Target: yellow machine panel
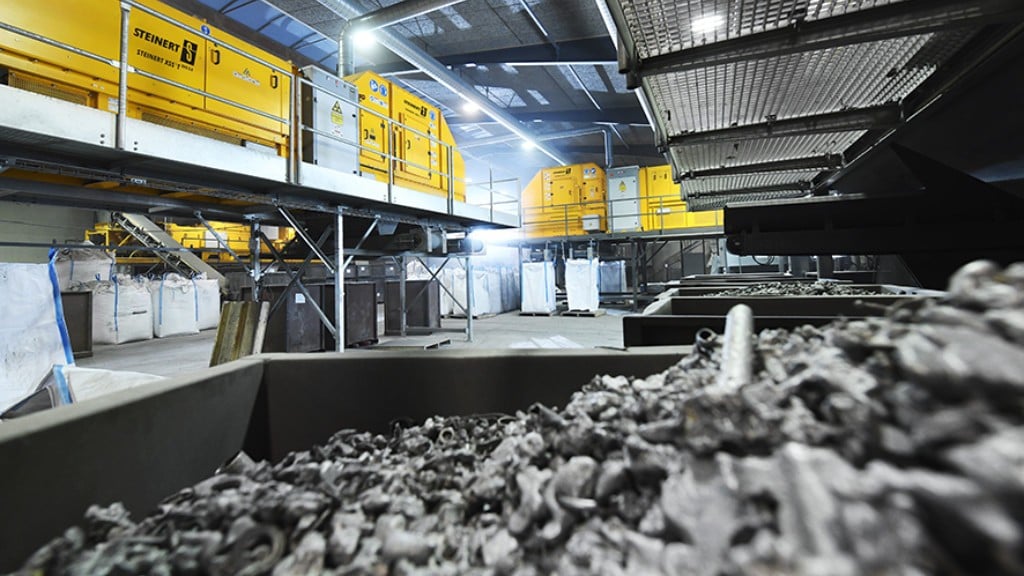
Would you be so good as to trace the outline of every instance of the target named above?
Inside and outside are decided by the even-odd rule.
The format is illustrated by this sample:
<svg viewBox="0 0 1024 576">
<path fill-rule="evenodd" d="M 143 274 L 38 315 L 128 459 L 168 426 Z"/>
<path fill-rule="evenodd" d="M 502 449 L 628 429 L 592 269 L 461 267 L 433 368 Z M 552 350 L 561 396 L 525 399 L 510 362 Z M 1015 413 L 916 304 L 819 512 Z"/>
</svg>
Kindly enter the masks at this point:
<svg viewBox="0 0 1024 576">
<path fill-rule="evenodd" d="M 454 139 L 439 109 L 374 73 L 367 71 L 345 78 L 358 87 L 360 104 L 373 111 L 360 110 L 360 144 L 365 148 L 359 153 L 362 169 L 383 181 L 387 179 L 389 144 L 394 143 L 397 160 L 393 160 L 395 184 L 413 189 L 447 197 L 449 177 L 447 147 L 440 143 L 453 144 Z M 452 165 L 455 179 L 454 196 L 457 201 L 465 201 L 464 165 L 460 154 L 456 150 Z M 389 141 L 389 123 L 386 118 L 394 121 Z"/>
<path fill-rule="evenodd" d="M 522 199 L 524 232 L 531 237 L 553 237 L 582 235 L 593 232 L 601 232 L 605 229 L 606 207 L 606 180 L 604 170 L 592 163 L 544 169 L 535 176 L 524 190 Z"/>
<path fill-rule="evenodd" d="M 672 180 L 671 167 L 667 165 L 641 168 L 643 225 L 645 231 L 655 231 L 718 226 L 723 223 L 722 211 L 694 212 L 688 211 L 686 202 L 682 200 L 680 185 Z"/>
<path fill-rule="evenodd" d="M 522 201 L 523 217 L 523 235 L 533 238 L 555 238 L 607 231 L 606 211 L 607 183 L 604 170 L 592 163 L 568 166 L 544 169 L 537 173 L 523 191 Z M 644 232 L 721 226 L 723 222 L 723 211 L 690 212 L 682 199 L 680 185 L 673 182 L 670 165 L 642 167 L 639 173 L 640 208 L 643 215 L 640 221 Z"/>
<path fill-rule="evenodd" d="M 670 165 L 657 166 L 641 168 L 641 209 L 644 215 L 642 224 L 645 231 L 676 229 L 686 227 L 686 206 L 681 197 L 680 185 L 673 182 Z"/>
<path fill-rule="evenodd" d="M 216 96 L 283 118 L 289 118 L 288 102 L 291 88 L 289 79 L 273 69 L 257 61 L 222 47 L 213 40 L 208 45 L 206 91 Z M 286 129 L 284 124 L 221 102 L 211 98 L 206 98 L 206 108 L 212 112 L 236 117 L 249 124 L 278 133 L 283 133 Z M 246 51 L 282 69 L 290 69 L 289 63 L 251 46 Z M 216 30 L 210 34 L 219 34 Z"/>
<path fill-rule="evenodd" d="M 284 69 L 290 69 L 289 63 L 213 28 L 207 36 L 197 35 L 135 7 L 129 15 L 128 62 L 135 70 L 224 98 L 278 117 L 287 117 L 289 86 L 285 78 L 275 78 L 270 69 L 250 59 L 219 48 L 216 40 L 224 41 Z M 136 72 L 129 74 L 128 115 L 171 127 L 240 144 L 245 140 L 275 147 L 283 154 L 288 135 L 284 124 Z M 15 73 L 15 86 L 116 113 L 118 70 L 114 66 L 6 31 L 0 31 L 0 65 Z M 48 2 L 8 2 L 1 15 L 7 23 L 113 61 L 119 60 L 121 13 L 118 2 L 83 2 L 79 0 L 52 0 Z M 202 28 L 202 21 L 153 0 L 143 0 L 145 6 L 191 28 Z M 219 65 L 210 62 L 219 56 Z"/>
<path fill-rule="evenodd" d="M 288 123 L 277 120 L 292 117 L 290 78 L 274 69 L 293 70 L 292 64 L 156 0 L 139 0 L 146 9 L 131 7 L 128 22 L 128 116 L 237 145 L 252 143 L 273 147 L 281 157 L 288 153 Z M 119 69 L 110 63 L 120 59 L 121 5 L 116 1 L 51 0 L 47 2 L 7 1 L 0 13 L 5 23 L 96 55 L 106 61 L 89 58 L 13 32 L 0 30 L 0 67 L 9 73 L 4 77 L 11 86 L 116 113 Z M 450 186 L 457 201 L 465 202 L 464 162 L 457 150 L 448 151 L 455 141 L 440 110 L 378 75 L 368 71 L 349 78 L 359 88 L 361 105 L 382 115 L 361 111 L 360 162 L 364 172 L 384 181 L 391 170 L 398 185 L 447 198 Z M 169 21 L 147 12 L 147 8 L 167 17 Z M 227 45 L 249 54 L 239 54 Z"/>
<path fill-rule="evenodd" d="M 203 37 L 186 31 L 142 10 L 133 10 L 130 15 L 129 42 L 129 64 L 138 70 L 199 90 L 205 90 L 207 77 L 205 50 L 206 41 Z M 129 74 L 129 87 L 144 93 L 202 109 L 206 97 L 161 81 L 136 74 Z M 180 22 L 195 29 L 203 24 L 198 20 L 180 13 L 173 16 Z M 114 37 L 113 44 L 116 48 L 118 39 Z M 114 10 L 115 16 L 119 18 L 118 10 Z"/>
</svg>

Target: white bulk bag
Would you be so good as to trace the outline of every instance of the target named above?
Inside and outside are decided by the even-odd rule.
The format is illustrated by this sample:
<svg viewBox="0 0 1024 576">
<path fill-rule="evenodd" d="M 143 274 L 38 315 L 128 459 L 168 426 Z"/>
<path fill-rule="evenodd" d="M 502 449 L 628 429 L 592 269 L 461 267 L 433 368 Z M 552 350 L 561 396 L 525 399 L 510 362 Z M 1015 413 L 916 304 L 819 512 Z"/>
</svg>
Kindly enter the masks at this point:
<svg viewBox="0 0 1024 576">
<path fill-rule="evenodd" d="M 491 305 L 489 291 L 489 278 L 486 271 L 474 270 L 473 277 L 473 316 L 491 313 Z M 465 310 L 467 303 L 466 279 L 467 275 L 465 269 L 457 268 L 452 272 L 450 288 L 454 297 L 452 314 L 456 316 L 466 316 Z"/>
<path fill-rule="evenodd" d="M 566 261 L 565 279 L 568 304 L 569 310 L 592 311 L 599 309 L 599 293 L 598 289 L 599 271 L 599 261 L 595 259 L 572 259 Z"/>
<path fill-rule="evenodd" d="M 440 314 L 446 317 L 451 316 L 457 312 L 461 313 L 461 311 L 457 311 L 453 300 L 449 293 L 453 290 L 453 270 L 445 268 L 441 270 L 438 276 L 442 287 L 440 291 Z"/>
<path fill-rule="evenodd" d="M 502 306 L 502 277 L 499 270 L 487 270 L 485 274 L 487 282 L 487 288 L 489 307 L 487 311 L 492 314 L 499 314 L 505 311 Z"/>
<path fill-rule="evenodd" d="M 158 280 L 152 280 L 149 285 L 152 300 L 153 322 L 153 334 L 159 338 L 180 335 L 199 333 L 197 295 L 196 285 L 193 280 L 184 278 L 178 274 L 168 273 Z"/>
<path fill-rule="evenodd" d="M 54 365 L 73 364 L 74 360 L 64 320 L 56 274 L 51 256 L 50 264 L 0 264 L 0 413 L 36 389 L 39 383 L 52 369 Z"/>
<path fill-rule="evenodd" d="M 133 341 L 153 339 L 152 301 L 145 281 L 115 276 L 111 281 L 95 283 L 92 288 L 93 296 L 93 311 L 92 324 L 93 342 L 97 344 L 120 344 Z"/>
<path fill-rule="evenodd" d="M 196 291 L 196 299 L 198 315 L 197 317 L 198 329 L 203 330 L 217 328 L 219 324 L 221 307 L 221 297 L 219 284 L 218 280 L 197 279 L 194 280 Z"/>
<path fill-rule="evenodd" d="M 521 311 L 525 313 L 549 313 L 554 311 L 556 307 L 555 290 L 556 292 L 554 263 L 550 262 L 522 263 L 521 294 Z"/>
<path fill-rule="evenodd" d="M 138 372 L 83 368 L 75 366 L 56 366 L 54 370 L 54 376 L 62 389 L 67 390 L 73 402 L 85 401 L 116 392 L 156 382 L 166 378 Z"/>
<path fill-rule="evenodd" d="M 67 291 L 80 284 L 109 280 L 113 273 L 115 261 L 111 255 L 100 249 L 63 249 L 58 251 L 54 260 L 58 283 L 61 289 Z"/>
</svg>

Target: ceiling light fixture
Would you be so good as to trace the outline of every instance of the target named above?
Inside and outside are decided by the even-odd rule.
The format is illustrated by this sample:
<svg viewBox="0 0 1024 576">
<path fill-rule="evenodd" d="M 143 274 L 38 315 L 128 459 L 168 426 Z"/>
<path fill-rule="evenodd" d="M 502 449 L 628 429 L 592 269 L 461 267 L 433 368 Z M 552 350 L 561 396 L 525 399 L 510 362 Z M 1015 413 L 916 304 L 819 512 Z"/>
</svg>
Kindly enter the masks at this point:
<svg viewBox="0 0 1024 576">
<path fill-rule="evenodd" d="M 364 49 L 376 43 L 376 40 L 372 31 L 370 30 L 363 29 L 361 30 L 356 30 L 352 35 L 353 46 L 357 49 Z"/>
<path fill-rule="evenodd" d="M 470 115 L 474 114 L 480 110 L 480 107 L 476 103 L 471 101 L 468 101 L 463 104 L 462 109 L 463 113 Z"/>
<path fill-rule="evenodd" d="M 522 149 L 528 151 L 530 151 L 536 148 L 536 143 L 530 140 L 524 140 L 522 143 Z"/>
<path fill-rule="evenodd" d="M 691 31 L 695 34 L 705 34 L 713 31 L 725 24 L 725 19 L 723 16 L 716 14 L 707 16 L 691 21 Z"/>
</svg>

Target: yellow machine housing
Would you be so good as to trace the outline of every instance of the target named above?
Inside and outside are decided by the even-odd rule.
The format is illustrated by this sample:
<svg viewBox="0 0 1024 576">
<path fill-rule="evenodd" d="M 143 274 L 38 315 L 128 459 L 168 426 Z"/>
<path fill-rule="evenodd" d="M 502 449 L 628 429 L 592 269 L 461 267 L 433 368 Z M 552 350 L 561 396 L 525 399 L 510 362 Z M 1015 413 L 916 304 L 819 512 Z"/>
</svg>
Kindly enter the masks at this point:
<svg viewBox="0 0 1024 576">
<path fill-rule="evenodd" d="M 689 212 L 686 202 L 682 198 L 680 185 L 672 180 L 671 167 L 666 165 L 641 168 L 641 204 L 644 215 L 643 224 L 644 231 L 656 231 L 719 226 L 723 221 L 723 211 Z"/>
<path fill-rule="evenodd" d="M 360 164 L 363 171 L 373 174 L 378 180 L 387 181 L 388 154 L 398 157 L 392 161 L 395 183 L 411 189 L 446 196 L 450 180 L 454 175 L 454 199 L 465 202 L 464 162 L 458 151 L 453 149 L 452 170 L 449 169 L 449 148 L 443 144 L 454 145 L 454 138 L 440 110 L 377 74 L 367 71 L 344 78 L 358 87 L 360 104 L 377 113 L 360 110 L 360 144 L 365 147 L 360 154 Z M 389 124 L 386 117 L 403 126 L 391 123 L 389 139 Z M 390 152 L 391 142 L 395 148 L 394 154 Z"/>
<path fill-rule="evenodd" d="M 224 262 L 234 260 L 230 253 L 220 252 L 221 246 L 211 232 L 202 225 L 191 226 L 166 223 L 161 225 L 171 237 L 185 248 L 202 250 L 207 249 L 212 251 L 201 253 L 204 261 L 216 260 Z M 251 254 L 250 250 L 251 228 L 245 224 L 210 221 L 211 226 L 237 255 L 246 257 Z M 291 228 L 263 226 L 262 230 L 279 252 L 294 236 L 294 232 Z M 271 250 L 261 242 L 261 255 L 271 255 Z"/>
<path fill-rule="evenodd" d="M 184 247 L 194 250 L 210 250 L 200 254 L 204 261 L 230 262 L 235 260 L 230 254 L 220 250 L 221 246 L 209 231 L 202 225 L 182 225 L 166 222 L 160 225 L 173 239 Z M 250 256 L 250 227 L 244 224 L 210 221 L 209 223 L 241 258 Z M 135 243 L 131 236 L 115 223 L 98 223 L 85 232 L 85 240 L 101 245 L 122 246 Z M 262 231 L 269 238 L 276 249 L 281 251 L 295 235 L 294 230 L 287 227 L 262 226 Z M 119 256 L 117 260 L 125 262 L 158 261 L 155 257 L 139 257 L 133 254 L 128 256 Z M 266 245 L 261 243 L 261 255 L 268 256 L 272 253 Z"/>
<path fill-rule="evenodd" d="M 212 26 L 208 35 L 197 35 L 139 9 L 132 9 L 129 20 L 129 65 L 138 70 L 283 118 L 288 118 L 289 80 L 261 63 L 223 48 L 222 41 L 286 70 L 291 68 L 288 62 L 247 44 Z M 283 155 L 287 149 L 287 125 L 140 74 L 129 74 L 128 113 L 131 117 L 238 144 L 247 141 L 275 147 Z M 117 110 L 117 68 L 8 31 L 0 31 L 0 66 L 9 69 L 9 85 L 113 112 Z M 115 61 L 119 59 L 120 11 L 118 2 L 82 2 L 78 0 L 53 0 L 49 2 L 12 2 L 4 7 L 4 22 Z M 197 30 L 205 25 L 202 21 L 153 0 L 139 0 L 146 7 Z"/>
<path fill-rule="evenodd" d="M 555 238 L 607 231 L 606 209 L 607 183 L 604 170 L 594 164 L 581 164 L 572 166 L 549 168 L 538 172 L 523 191 L 523 235 L 532 238 Z M 720 226 L 723 222 L 723 211 L 690 212 L 682 199 L 680 185 L 673 182 L 670 165 L 639 168 L 639 183 L 641 223 L 643 231 L 661 231 Z M 600 224 L 595 228 L 590 225 L 595 219 L 585 219 L 588 215 L 597 217 Z"/>
<path fill-rule="evenodd" d="M 584 235 L 588 233 L 604 231 L 606 226 L 606 179 L 604 170 L 595 164 L 589 163 L 544 169 L 534 177 L 523 191 L 522 201 L 524 233 L 530 237 L 556 237 Z"/>
<path fill-rule="evenodd" d="M 686 203 L 682 200 L 680 185 L 672 181 L 671 167 L 667 164 L 662 166 L 644 167 L 640 169 L 641 195 L 641 210 L 644 215 L 642 221 L 643 230 L 648 231 L 682 228 L 686 226 Z"/>
</svg>

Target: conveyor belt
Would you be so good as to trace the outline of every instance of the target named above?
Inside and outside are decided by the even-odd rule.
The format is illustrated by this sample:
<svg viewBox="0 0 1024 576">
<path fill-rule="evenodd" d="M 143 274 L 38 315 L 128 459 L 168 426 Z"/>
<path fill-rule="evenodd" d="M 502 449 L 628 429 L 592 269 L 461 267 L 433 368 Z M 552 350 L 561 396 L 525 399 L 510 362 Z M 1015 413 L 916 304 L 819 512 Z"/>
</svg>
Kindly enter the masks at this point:
<svg viewBox="0 0 1024 576">
<path fill-rule="evenodd" d="M 122 213 L 115 213 L 111 216 L 121 227 L 143 245 L 153 248 L 164 248 L 172 250 L 160 250 L 153 252 L 169 266 L 183 276 L 187 277 L 191 276 L 188 271 L 205 274 L 208 279 L 215 279 L 222 285 L 226 282 L 225 277 L 215 269 L 176 241 L 165 231 L 145 216 L 140 214 Z"/>
</svg>

